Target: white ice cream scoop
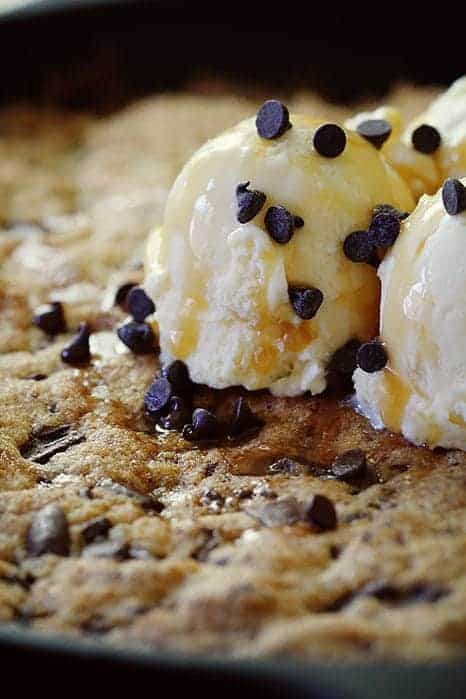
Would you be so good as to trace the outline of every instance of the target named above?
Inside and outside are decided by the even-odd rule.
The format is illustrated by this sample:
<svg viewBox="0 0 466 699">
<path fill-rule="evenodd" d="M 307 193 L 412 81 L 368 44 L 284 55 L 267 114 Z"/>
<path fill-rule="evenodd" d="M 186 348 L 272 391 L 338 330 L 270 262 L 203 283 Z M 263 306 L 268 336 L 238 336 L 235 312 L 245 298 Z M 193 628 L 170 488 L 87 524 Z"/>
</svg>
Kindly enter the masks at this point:
<svg viewBox="0 0 466 699">
<path fill-rule="evenodd" d="M 152 233 L 148 244 L 145 288 L 155 303 L 163 363 L 181 358 L 187 365 L 192 379 L 218 389 L 239 384 L 249 389 L 268 388 L 277 395 L 296 395 L 309 390 L 317 394 L 326 388 L 326 367 L 334 352 L 352 338 L 367 339 L 376 332 L 380 286 L 373 266 L 353 262 L 344 255 L 343 244 L 350 232 L 368 229 L 374 207 L 386 203 L 408 212 L 415 206 L 408 187 L 372 144 L 352 131 L 309 118 L 280 112 L 283 123 L 278 123 L 278 133 L 273 134 L 273 124 L 265 124 L 260 135 L 255 119 L 249 119 L 205 144 L 184 167 L 170 193 L 162 227 Z"/>
<path fill-rule="evenodd" d="M 461 181 L 448 181 L 436 195 L 422 197 L 416 209 L 404 223 L 402 232 L 379 268 L 382 290 L 380 318 L 380 332 L 388 357 L 388 364 L 383 370 L 370 373 L 357 368 L 354 377 L 359 406 L 377 428 L 386 427 L 403 435 L 416 444 L 466 449 L 466 210 L 466 178 Z"/>
</svg>

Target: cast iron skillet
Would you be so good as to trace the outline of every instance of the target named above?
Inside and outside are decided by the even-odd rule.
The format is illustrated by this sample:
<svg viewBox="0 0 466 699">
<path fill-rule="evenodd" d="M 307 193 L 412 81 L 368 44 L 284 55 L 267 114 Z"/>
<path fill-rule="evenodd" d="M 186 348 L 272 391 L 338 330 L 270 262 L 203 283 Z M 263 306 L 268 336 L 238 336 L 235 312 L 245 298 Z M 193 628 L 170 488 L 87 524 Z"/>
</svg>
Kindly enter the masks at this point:
<svg viewBox="0 0 466 699">
<path fill-rule="evenodd" d="M 402 78 L 449 83 L 463 71 L 462 41 L 455 45 L 454 28 L 449 27 L 450 46 L 445 59 L 431 48 L 444 29 L 438 14 L 422 27 L 417 16 L 404 15 L 402 26 L 396 13 L 384 19 L 382 5 L 371 19 L 349 10 L 339 12 L 334 6 L 314 8 L 310 20 L 301 13 L 301 4 L 288 0 L 278 19 L 266 3 L 255 2 L 253 7 L 240 3 L 145 2 L 102 0 L 35 0 L 0 15 L 0 103 L 24 98 L 105 112 L 149 91 L 177 88 L 199 75 L 222 75 L 235 83 L 271 94 L 276 86 L 282 91 L 301 85 L 318 89 L 333 99 L 348 100 L 366 93 L 382 94 L 394 79 Z M 133 690 L 160 694 L 167 687 L 171 695 L 182 692 L 207 697 L 292 697 L 312 699 L 440 699 L 463 699 L 466 695 L 466 662 L 431 665 L 399 664 L 295 664 L 290 657 L 280 661 L 231 661 L 108 647 L 103 642 L 37 634 L 19 625 L 0 626 L 0 677 L 3 687 L 12 686 L 16 694 L 29 682 L 35 690 L 63 696 L 74 690 L 93 694 L 94 687 L 110 691 L 128 686 Z M 222 18 L 220 8 L 229 16 Z"/>
</svg>

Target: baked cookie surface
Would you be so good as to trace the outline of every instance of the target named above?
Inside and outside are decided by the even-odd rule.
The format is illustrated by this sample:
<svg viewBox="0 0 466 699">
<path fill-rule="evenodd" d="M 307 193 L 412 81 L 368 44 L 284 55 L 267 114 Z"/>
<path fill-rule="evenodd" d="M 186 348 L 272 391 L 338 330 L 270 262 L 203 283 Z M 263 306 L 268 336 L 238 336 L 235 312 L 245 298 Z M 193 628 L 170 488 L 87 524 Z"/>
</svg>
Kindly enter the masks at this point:
<svg viewBox="0 0 466 699">
<path fill-rule="evenodd" d="M 100 635 L 114 642 L 146 644 L 154 648 L 244 657 L 284 654 L 324 658 L 363 658 L 441 659 L 465 652 L 466 640 L 466 458 L 462 452 L 415 448 L 399 436 L 374 431 L 365 419 L 354 413 L 339 383 L 322 396 L 281 399 L 262 392 L 195 390 L 194 405 L 213 409 L 220 418 L 227 418 L 237 397 L 244 396 L 264 427 L 238 439 L 198 444 L 186 441 L 177 433 L 157 430 L 143 418 L 143 396 L 160 367 L 157 355 L 135 356 L 116 342 L 116 330 L 127 314 L 113 301 L 121 285 L 141 282 L 143 250 L 148 230 L 160 221 L 167 193 L 181 165 L 203 141 L 255 111 L 258 104 L 239 99 L 188 95 L 150 98 L 106 119 L 15 107 L 0 114 L 0 187 L 2 228 L 0 238 L 0 620 L 19 622 L 41 630 Z M 59 355 L 83 320 L 91 325 L 91 363 L 79 368 L 64 364 Z M 30 321 L 37 307 L 52 300 L 62 302 L 68 331 L 49 337 Z M 335 506 L 339 525 L 333 529 L 309 516 L 309 504 L 316 495 L 326 496 Z M 340 119 L 347 115 L 303 94 L 289 101 L 292 108 Z M 396 92 L 394 102 L 418 112 L 432 95 L 412 89 Z M 335 459 L 351 450 L 362 450 L 365 467 L 345 474 L 335 468 Z"/>
</svg>

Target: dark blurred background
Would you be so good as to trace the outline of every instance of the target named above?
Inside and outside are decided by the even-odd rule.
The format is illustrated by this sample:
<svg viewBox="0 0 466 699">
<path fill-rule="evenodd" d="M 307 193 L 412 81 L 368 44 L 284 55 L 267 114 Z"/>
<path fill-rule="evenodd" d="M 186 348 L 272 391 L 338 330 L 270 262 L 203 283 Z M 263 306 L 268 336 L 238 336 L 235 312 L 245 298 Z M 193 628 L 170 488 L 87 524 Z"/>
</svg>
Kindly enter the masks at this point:
<svg viewBox="0 0 466 699">
<path fill-rule="evenodd" d="M 86 2 L 72 0 L 72 11 L 57 10 L 0 21 L 0 51 L 2 71 L 0 97 L 2 101 L 25 97 L 57 102 L 72 107 L 94 107 L 99 110 L 111 109 L 130 98 L 155 90 L 180 87 L 196 80 L 222 76 L 236 90 L 247 92 L 265 84 L 269 90 L 275 87 L 283 93 L 303 86 L 315 89 L 331 100 L 348 102 L 368 95 L 381 96 L 397 79 L 413 80 L 423 84 L 448 83 L 466 71 L 461 6 L 421 6 L 398 8 L 393 3 L 339 7 L 336 3 L 235 1 L 197 2 L 158 1 Z M 51 7 L 54 3 L 42 0 L 39 5 Z"/>
</svg>

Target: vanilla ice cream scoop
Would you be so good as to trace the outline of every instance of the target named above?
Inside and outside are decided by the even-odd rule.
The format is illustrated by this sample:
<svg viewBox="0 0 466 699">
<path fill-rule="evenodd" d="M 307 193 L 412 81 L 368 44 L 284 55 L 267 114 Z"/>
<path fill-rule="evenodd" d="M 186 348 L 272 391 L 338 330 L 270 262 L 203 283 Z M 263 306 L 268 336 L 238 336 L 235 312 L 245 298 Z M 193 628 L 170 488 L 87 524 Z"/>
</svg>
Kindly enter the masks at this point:
<svg viewBox="0 0 466 699">
<path fill-rule="evenodd" d="M 383 106 L 371 112 L 365 112 L 357 114 L 346 121 L 344 125 L 356 131 L 363 124 L 372 121 L 385 121 L 391 128 L 389 136 L 382 146 L 382 153 L 391 165 L 406 182 L 416 200 L 424 193 L 432 194 L 437 190 L 441 182 L 441 174 L 435 158 L 432 154 L 423 153 L 415 149 L 411 141 L 411 134 L 413 127 L 405 128 L 401 114 L 396 108 L 389 106 Z"/>
<path fill-rule="evenodd" d="M 363 123 L 385 120 L 391 127 L 390 135 L 382 145 L 383 154 L 391 165 L 407 183 L 416 199 L 425 193 L 433 194 L 447 177 L 466 176 L 466 75 L 454 82 L 449 88 L 430 104 L 426 110 L 405 127 L 400 111 L 390 106 L 383 106 L 371 112 L 360 113 L 344 122 L 347 127 L 357 131 Z"/>
<path fill-rule="evenodd" d="M 386 427 L 403 435 L 416 444 L 466 449 L 466 194 L 465 180 L 448 180 L 436 195 L 422 197 L 416 209 L 404 223 L 402 232 L 379 268 L 382 289 L 380 331 L 389 363 L 379 371 L 373 371 L 371 367 L 357 368 L 354 377 L 357 400 L 360 408 L 377 428 Z"/>
<path fill-rule="evenodd" d="M 425 124 L 437 129 L 441 139 L 439 146 L 433 154 L 442 179 L 466 175 L 466 75 L 457 80 L 429 106 L 427 110 L 413 121 L 409 126 L 405 135 L 405 140 L 412 140 L 415 130 Z"/>
<path fill-rule="evenodd" d="M 353 262 L 344 255 L 343 244 L 349 233 L 368 229 L 374 206 L 387 203 L 407 212 L 415 206 L 407 186 L 372 145 L 358 135 L 340 127 L 298 115 L 289 116 L 285 106 L 274 100 L 262 106 L 257 119 L 247 120 L 205 144 L 184 167 L 169 195 L 162 228 L 153 231 L 148 244 L 145 289 L 155 302 L 162 362 L 183 359 L 193 380 L 218 389 L 238 384 L 252 390 L 266 388 L 279 395 L 295 395 L 308 391 L 319 394 L 326 386 L 326 367 L 334 352 L 352 338 L 366 339 L 374 334 L 377 325 L 379 285 L 374 268 L 369 264 Z"/>
</svg>

